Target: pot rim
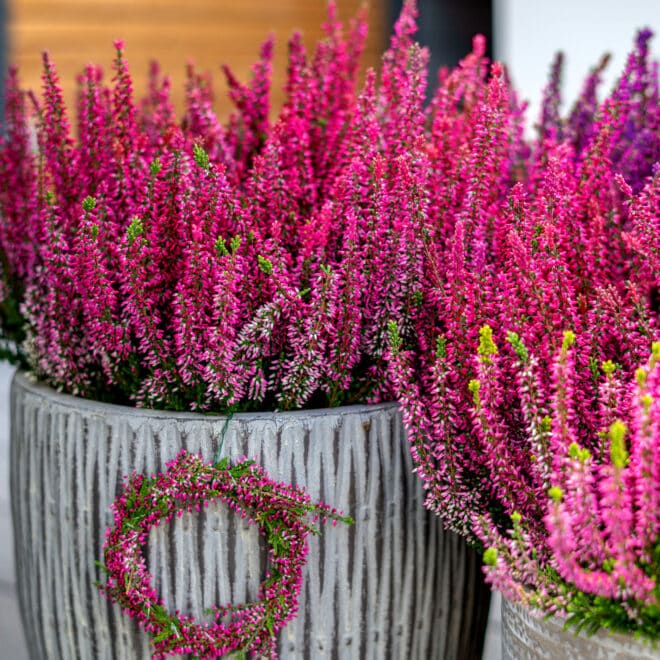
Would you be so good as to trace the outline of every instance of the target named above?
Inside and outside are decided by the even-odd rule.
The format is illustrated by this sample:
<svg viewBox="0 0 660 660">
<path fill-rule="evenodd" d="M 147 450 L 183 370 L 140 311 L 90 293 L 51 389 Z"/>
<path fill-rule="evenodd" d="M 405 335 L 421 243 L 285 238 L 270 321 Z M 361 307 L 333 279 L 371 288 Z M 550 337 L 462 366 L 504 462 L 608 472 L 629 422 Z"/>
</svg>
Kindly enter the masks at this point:
<svg viewBox="0 0 660 660">
<path fill-rule="evenodd" d="M 537 623 L 548 627 L 572 638 L 580 639 L 587 642 L 591 641 L 595 644 L 636 644 L 642 651 L 657 652 L 660 648 L 660 638 L 653 640 L 636 636 L 634 632 L 626 633 L 617 630 L 601 627 L 591 635 L 582 629 L 578 632 L 573 628 L 564 629 L 565 619 L 556 615 L 549 615 L 541 610 L 510 599 L 502 594 L 502 618 L 506 617 L 505 612 L 511 612 L 507 615 L 522 619 L 528 617 L 534 619 Z"/>
<path fill-rule="evenodd" d="M 17 387 L 45 400 L 57 401 L 58 405 L 96 413 L 103 412 L 126 415 L 124 416 L 166 420 L 195 421 L 222 421 L 228 418 L 228 414 L 164 410 L 127 406 L 88 399 L 58 391 L 52 387 L 40 381 L 30 372 L 17 370 L 12 379 L 12 392 Z M 245 421 L 295 419 L 297 417 L 340 417 L 365 413 L 372 414 L 378 411 L 399 410 L 399 404 L 394 401 L 373 404 L 356 404 L 331 408 L 316 408 L 285 411 L 262 411 L 233 413 L 231 420 Z"/>
</svg>

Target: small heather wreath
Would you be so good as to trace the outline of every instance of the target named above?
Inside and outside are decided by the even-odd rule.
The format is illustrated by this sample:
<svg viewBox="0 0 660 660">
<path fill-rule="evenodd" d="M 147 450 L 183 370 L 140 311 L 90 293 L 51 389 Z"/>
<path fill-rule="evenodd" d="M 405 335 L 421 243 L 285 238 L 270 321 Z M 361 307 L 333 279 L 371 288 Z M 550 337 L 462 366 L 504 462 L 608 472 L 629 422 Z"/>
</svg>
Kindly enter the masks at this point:
<svg viewBox="0 0 660 660">
<path fill-rule="evenodd" d="M 104 550 L 104 564 L 100 564 L 107 575 L 107 583 L 99 587 L 111 601 L 117 603 L 152 636 L 153 658 L 164 658 L 170 654 L 190 653 L 199 658 L 214 658 L 234 651 L 243 656 L 252 651 L 261 657 L 276 658 L 276 635 L 283 626 L 296 615 L 307 549 L 307 534 L 317 532 L 313 524 L 320 519 L 353 523 L 351 518 L 342 516 L 334 509 L 322 503 L 313 504 L 304 489 L 272 480 L 261 467 L 246 459 L 231 466 L 226 458 L 215 464 L 205 463 L 200 457 L 182 450 L 163 473 L 151 477 L 135 474 L 128 480 L 122 494 L 113 502 L 114 526 L 108 530 Z M 220 500 L 260 527 L 269 547 L 269 569 L 259 589 L 259 600 L 251 603 L 213 607 L 214 623 L 199 623 L 192 616 L 169 612 L 153 588 L 143 553 L 150 528 L 188 511 L 199 510 L 213 500 Z"/>
</svg>

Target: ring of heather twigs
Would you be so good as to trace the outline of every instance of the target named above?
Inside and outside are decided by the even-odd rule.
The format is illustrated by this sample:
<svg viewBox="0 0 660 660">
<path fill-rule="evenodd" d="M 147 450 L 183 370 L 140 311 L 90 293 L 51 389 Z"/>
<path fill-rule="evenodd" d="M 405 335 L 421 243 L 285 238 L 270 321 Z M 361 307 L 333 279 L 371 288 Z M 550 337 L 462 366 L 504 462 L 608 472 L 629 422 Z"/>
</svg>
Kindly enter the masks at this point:
<svg viewBox="0 0 660 660">
<path fill-rule="evenodd" d="M 266 657 L 276 657 L 276 634 L 296 614 L 307 550 L 307 534 L 317 532 L 312 526 L 319 518 L 352 523 L 351 519 L 322 503 L 313 504 L 305 490 L 272 480 L 262 468 L 247 459 L 232 465 L 225 459 L 215 465 L 206 463 L 199 457 L 182 450 L 165 472 L 151 477 L 135 474 L 128 480 L 122 493 L 113 503 L 114 525 L 107 533 L 102 566 L 107 575 L 106 584 L 98 586 L 111 601 L 116 603 L 151 635 L 155 658 L 163 658 L 170 654 L 190 653 L 201 658 L 213 658 L 234 651 L 250 651 Z M 258 524 L 269 546 L 269 569 L 259 588 L 259 601 L 238 605 L 212 607 L 213 623 L 198 623 L 192 616 L 169 612 L 152 586 L 143 553 L 150 529 L 186 511 L 199 510 L 213 500 L 220 500 L 236 510 L 250 522 Z"/>
</svg>

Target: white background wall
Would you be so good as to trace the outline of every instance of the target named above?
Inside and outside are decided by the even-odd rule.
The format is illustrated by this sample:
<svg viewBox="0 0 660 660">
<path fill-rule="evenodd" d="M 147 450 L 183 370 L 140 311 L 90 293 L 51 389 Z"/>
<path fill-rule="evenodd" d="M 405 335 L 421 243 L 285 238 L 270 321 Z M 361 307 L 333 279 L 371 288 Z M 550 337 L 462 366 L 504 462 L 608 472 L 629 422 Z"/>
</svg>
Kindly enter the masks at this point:
<svg viewBox="0 0 660 660">
<path fill-rule="evenodd" d="M 623 68 L 627 54 L 631 50 L 637 29 L 649 26 L 656 35 L 650 44 L 656 60 L 660 51 L 660 0 L 494 0 L 494 52 L 497 59 L 507 64 L 515 85 L 524 99 L 531 101 L 527 118 L 536 123 L 541 92 L 546 83 L 550 66 L 556 52 L 561 49 L 565 55 L 563 95 L 564 108 L 571 107 L 581 88 L 581 84 L 591 68 L 606 51 L 614 56 L 607 67 L 603 90 L 609 90 Z"/>
</svg>

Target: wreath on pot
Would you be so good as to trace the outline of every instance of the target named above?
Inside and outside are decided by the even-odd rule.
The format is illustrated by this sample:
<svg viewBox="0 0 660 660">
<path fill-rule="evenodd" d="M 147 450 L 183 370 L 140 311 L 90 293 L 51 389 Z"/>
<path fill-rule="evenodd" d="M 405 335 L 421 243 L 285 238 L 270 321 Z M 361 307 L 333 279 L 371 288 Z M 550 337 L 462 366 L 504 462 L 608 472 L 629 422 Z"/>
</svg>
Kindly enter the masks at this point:
<svg viewBox="0 0 660 660">
<path fill-rule="evenodd" d="M 328 519 L 352 524 L 352 519 L 322 503 L 312 503 L 309 494 L 300 488 L 272 480 L 254 461 L 243 460 L 231 466 L 227 457 L 216 463 L 205 463 L 201 457 L 182 450 L 163 473 L 150 477 L 135 473 L 129 478 L 121 494 L 113 503 L 114 525 L 107 531 L 102 568 L 107 575 L 106 583 L 98 585 L 102 592 L 152 636 L 153 658 L 164 658 L 168 655 L 187 653 L 199 658 L 212 658 L 232 652 L 244 657 L 247 652 L 271 658 L 276 657 L 276 635 L 283 626 L 296 615 L 304 565 L 306 561 L 308 533 L 318 533 L 313 524 Z M 213 623 L 200 623 L 193 616 L 169 612 L 153 587 L 143 552 L 151 528 L 189 511 L 198 511 L 214 499 L 223 502 L 250 522 L 258 525 L 268 544 L 269 569 L 259 588 L 259 600 L 244 604 L 215 606 L 211 610 Z"/>
</svg>

